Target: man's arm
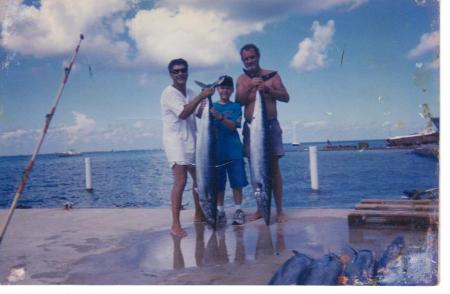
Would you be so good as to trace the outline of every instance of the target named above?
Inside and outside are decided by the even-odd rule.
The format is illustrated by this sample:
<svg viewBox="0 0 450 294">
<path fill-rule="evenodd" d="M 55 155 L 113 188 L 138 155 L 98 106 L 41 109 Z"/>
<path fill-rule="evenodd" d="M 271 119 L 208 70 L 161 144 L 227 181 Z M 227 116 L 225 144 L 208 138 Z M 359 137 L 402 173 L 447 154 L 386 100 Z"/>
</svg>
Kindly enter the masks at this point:
<svg viewBox="0 0 450 294">
<path fill-rule="evenodd" d="M 177 116 L 181 119 L 187 119 L 195 110 L 198 105 L 201 101 L 209 96 L 212 96 L 214 93 L 214 88 L 204 88 L 200 94 L 196 96 L 193 100 L 184 105 L 183 111 Z"/>
</svg>

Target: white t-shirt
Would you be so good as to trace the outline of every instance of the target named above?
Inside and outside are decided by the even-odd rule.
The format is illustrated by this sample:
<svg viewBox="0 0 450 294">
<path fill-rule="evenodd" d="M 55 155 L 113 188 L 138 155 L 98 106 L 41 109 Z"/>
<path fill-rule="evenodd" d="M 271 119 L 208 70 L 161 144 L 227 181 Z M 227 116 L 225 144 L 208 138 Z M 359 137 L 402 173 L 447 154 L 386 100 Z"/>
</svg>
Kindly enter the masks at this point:
<svg viewBox="0 0 450 294">
<path fill-rule="evenodd" d="M 186 104 L 195 98 L 193 90 L 187 89 L 186 92 L 186 97 L 177 89 L 171 85 L 162 91 L 160 102 L 161 102 L 162 122 L 163 128 L 162 132 L 163 136 L 163 146 L 168 160 L 171 166 L 175 163 L 183 165 L 195 164 L 196 123 L 194 113 L 185 119 L 180 119 L 179 116 Z"/>
</svg>

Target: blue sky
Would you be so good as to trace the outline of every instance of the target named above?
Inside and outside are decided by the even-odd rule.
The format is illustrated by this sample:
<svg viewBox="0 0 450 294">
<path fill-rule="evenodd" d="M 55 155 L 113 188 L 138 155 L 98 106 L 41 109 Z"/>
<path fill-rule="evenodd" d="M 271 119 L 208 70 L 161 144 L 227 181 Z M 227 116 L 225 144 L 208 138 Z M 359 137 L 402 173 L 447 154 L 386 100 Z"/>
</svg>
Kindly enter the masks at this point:
<svg viewBox="0 0 450 294">
<path fill-rule="evenodd" d="M 279 70 L 292 99 L 288 104 L 279 103 L 279 118 L 284 131 L 284 142 L 291 142 L 294 124 L 300 142 L 335 140 L 378 139 L 421 131 L 426 124 L 419 114 L 421 103 L 428 103 L 434 116 L 439 116 L 439 2 L 435 0 L 344 0 L 216 1 L 198 0 L 124 1 L 120 0 L 88 1 L 36 1 L 0 0 L 1 33 L 0 38 L 0 155 L 30 154 L 62 78 L 63 69 L 70 57 L 81 32 L 86 34 L 75 67 L 72 72 L 41 152 L 61 152 L 71 148 L 81 151 L 106 150 L 150 149 L 161 148 L 160 93 L 170 82 L 166 65 L 171 58 L 184 57 L 190 64 L 190 87 L 198 91 L 193 80 L 210 81 L 225 73 L 237 78 L 242 69 L 238 51 L 244 43 L 256 43 L 262 51 L 261 67 Z M 340 62 L 343 49 L 345 53 L 342 66 Z"/>
</svg>

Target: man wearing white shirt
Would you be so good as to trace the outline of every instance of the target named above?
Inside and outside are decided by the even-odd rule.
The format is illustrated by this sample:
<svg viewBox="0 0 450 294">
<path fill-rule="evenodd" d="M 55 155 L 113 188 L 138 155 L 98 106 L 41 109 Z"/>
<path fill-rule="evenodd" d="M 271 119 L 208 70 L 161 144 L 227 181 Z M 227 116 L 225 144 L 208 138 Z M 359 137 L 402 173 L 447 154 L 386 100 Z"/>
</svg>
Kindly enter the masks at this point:
<svg viewBox="0 0 450 294">
<path fill-rule="evenodd" d="M 188 172 L 191 176 L 193 181 L 193 194 L 195 206 L 194 222 L 198 222 L 202 221 L 202 215 L 197 192 L 195 191 L 196 183 L 195 170 L 194 166 L 195 160 L 196 127 L 194 112 L 201 101 L 205 98 L 214 94 L 214 88 L 206 88 L 196 97 L 192 90 L 187 89 L 186 85 L 188 77 L 188 63 L 183 59 L 174 59 L 169 63 L 168 68 L 173 83 L 164 90 L 161 95 L 161 104 L 163 132 L 163 144 L 166 155 L 173 172 L 174 182 L 171 192 L 171 199 L 172 221 L 171 234 L 178 237 L 183 237 L 187 235 L 186 231 L 181 227 L 180 218 L 180 214 L 183 192 L 186 184 Z"/>
</svg>

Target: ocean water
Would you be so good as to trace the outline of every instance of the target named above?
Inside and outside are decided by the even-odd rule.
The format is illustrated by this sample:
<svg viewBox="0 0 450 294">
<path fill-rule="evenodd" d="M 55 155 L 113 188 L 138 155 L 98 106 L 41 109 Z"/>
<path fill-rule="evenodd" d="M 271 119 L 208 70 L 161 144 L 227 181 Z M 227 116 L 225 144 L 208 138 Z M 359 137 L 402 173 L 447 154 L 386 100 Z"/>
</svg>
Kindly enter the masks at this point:
<svg viewBox="0 0 450 294">
<path fill-rule="evenodd" d="M 75 207 L 111 208 L 118 207 L 168 207 L 170 203 L 170 192 L 172 181 L 171 171 L 162 150 L 99 152 L 85 153 L 80 157 L 69 157 L 63 158 L 56 155 L 39 155 L 19 203 L 19 207 L 28 208 L 60 208 L 67 201 L 73 202 Z M 318 164 L 320 192 L 312 192 L 310 186 L 308 146 L 315 145 L 319 147 L 324 146 L 324 142 L 303 144 L 298 147 L 286 145 L 286 154 L 280 161 L 284 186 L 283 204 L 287 207 L 351 208 L 363 198 L 383 198 L 400 197 L 404 190 L 426 189 L 438 186 L 438 162 L 432 159 L 418 156 L 410 150 L 393 150 L 381 149 L 358 151 L 318 151 Z M 10 206 L 24 169 L 30 156 L 0 157 L 0 208 L 6 208 Z M 84 157 L 91 157 L 94 192 L 85 192 L 84 165 Z M 192 191 L 192 183 L 189 179 L 183 198 L 183 203 L 189 208 L 193 208 Z M 252 207 L 256 206 L 250 187 L 245 187 L 244 192 L 244 207 Z M 232 191 L 227 187 L 224 206 L 232 206 Z M 383 140 L 369 141 L 371 147 L 384 147 Z M 336 142 L 335 144 L 347 145 L 357 143 L 358 142 Z"/>
</svg>

